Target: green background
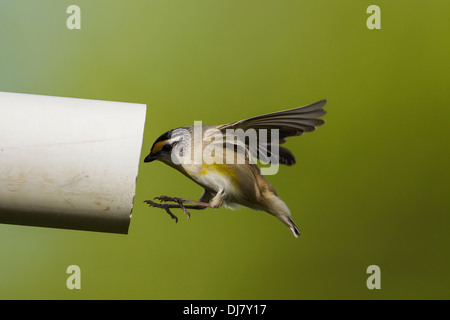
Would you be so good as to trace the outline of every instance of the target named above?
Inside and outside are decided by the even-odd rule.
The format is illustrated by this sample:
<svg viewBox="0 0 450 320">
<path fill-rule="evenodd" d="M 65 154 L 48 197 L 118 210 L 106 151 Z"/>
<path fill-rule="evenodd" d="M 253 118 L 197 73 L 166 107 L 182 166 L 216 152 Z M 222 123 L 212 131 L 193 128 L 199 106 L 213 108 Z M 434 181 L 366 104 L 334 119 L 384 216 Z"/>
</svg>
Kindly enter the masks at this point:
<svg viewBox="0 0 450 320">
<path fill-rule="evenodd" d="M 15 299 L 356 299 L 389 299 L 450 298 L 449 211 L 449 154 L 450 4 L 449 0 L 421 1 L 352 0 L 282 1 L 217 0 L 161 1 L 0 1 L 0 91 L 141 103 L 148 105 L 142 160 L 160 133 L 201 120 L 208 124 L 219 124 L 328 99 L 326 125 L 313 132 L 287 142 L 299 161 L 294 167 L 281 167 L 278 175 L 267 177 L 290 208 L 303 236 L 296 240 L 285 226 L 270 215 L 248 209 L 193 212 L 190 221 L 180 212 L 177 225 L 163 211 L 145 206 L 142 201 L 163 194 L 198 199 L 203 189 L 163 163 L 140 164 L 133 216 L 128 235 L 120 235 L 0 224 L 0 298 Z M 73 263 L 81 267 L 81 290 L 66 289 L 66 268 Z M 67 7 L 73 3 L 81 6 L 81 30 L 66 29 Z M 381 7 L 381 30 L 368 30 L 366 8 L 373 3 Z M 381 290 L 368 290 L 366 268 L 373 264 L 381 267 Z"/>
</svg>

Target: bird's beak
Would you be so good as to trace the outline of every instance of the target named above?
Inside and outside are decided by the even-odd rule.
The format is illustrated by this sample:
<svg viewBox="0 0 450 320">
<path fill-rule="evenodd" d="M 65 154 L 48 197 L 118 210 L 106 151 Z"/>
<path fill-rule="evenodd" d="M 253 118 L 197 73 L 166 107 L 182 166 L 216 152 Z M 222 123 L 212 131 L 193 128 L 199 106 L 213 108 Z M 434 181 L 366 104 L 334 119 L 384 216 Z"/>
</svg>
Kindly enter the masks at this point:
<svg viewBox="0 0 450 320">
<path fill-rule="evenodd" d="M 145 163 L 154 161 L 155 159 L 156 161 L 156 157 L 151 153 L 149 155 L 148 154 L 144 160 Z"/>
</svg>

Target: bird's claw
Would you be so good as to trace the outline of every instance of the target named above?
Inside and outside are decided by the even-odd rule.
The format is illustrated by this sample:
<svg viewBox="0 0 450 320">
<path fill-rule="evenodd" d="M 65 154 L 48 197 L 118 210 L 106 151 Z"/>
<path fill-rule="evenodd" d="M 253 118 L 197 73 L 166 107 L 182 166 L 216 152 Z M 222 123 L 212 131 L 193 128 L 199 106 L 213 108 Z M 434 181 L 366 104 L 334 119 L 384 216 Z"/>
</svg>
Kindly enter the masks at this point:
<svg viewBox="0 0 450 320">
<path fill-rule="evenodd" d="M 166 196 L 162 195 L 163 196 L 156 197 L 153 199 L 158 200 L 161 202 L 170 202 L 168 201 L 176 202 L 186 215 L 190 218 L 190 213 L 183 204 L 183 199 L 179 198 Z"/>
<path fill-rule="evenodd" d="M 172 219 L 174 219 L 177 224 L 178 220 L 177 216 L 172 213 L 169 208 L 165 208 L 166 212 L 170 215 Z"/>
<path fill-rule="evenodd" d="M 170 208 L 181 208 L 186 215 L 190 218 L 190 213 L 187 209 L 183 204 L 183 202 L 181 198 L 170 197 L 166 196 L 158 196 L 160 197 L 155 197 L 154 200 L 158 200 L 161 202 L 167 202 L 172 201 L 177 203 L 177 206 L 166 204 L 159 204 L 149 200 L 143 201 L 153 207 L 157 207 L 160 208 L 165 209 L 167 213 L 171 216 L 171 218 L 176 220 L 176 222 L 178 222 L 178 218 L 170 211 Z"/>
<path fill-rule="evenodd" d="M 144 202 L 153 207 L 155 207 L 165 209 L 165 211 L 169 214 L 171 218 L 175 220 L 176 224 L 178 221 L 178 220 L 177 216 L 173 214 L 170 210 L 170 209 L 169 205 L 163 204 L 159 204 L 154 202 L 150 200 L 145 200 Z"/>
<path fill-rule="evenodd" d="M 161 202 L 167 202 L 171 201 L 176 202 L 178 203 L 180 198 L 171 197 L 162 195 L 163 196 L 155 197 L 154 200 L 159 200 Z"/>
</svg>

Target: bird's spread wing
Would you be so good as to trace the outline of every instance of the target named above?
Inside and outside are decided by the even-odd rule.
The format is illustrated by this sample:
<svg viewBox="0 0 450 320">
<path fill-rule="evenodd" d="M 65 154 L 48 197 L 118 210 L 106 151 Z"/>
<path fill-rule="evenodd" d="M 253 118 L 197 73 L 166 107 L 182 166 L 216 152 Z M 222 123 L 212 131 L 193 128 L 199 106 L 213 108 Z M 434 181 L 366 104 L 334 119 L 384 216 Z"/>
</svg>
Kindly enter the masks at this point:
<svg viewBox="0 0 450 320">
<path fill-rule="evenodd" d="M 215 128 L 226 134 L 227 129 L 237 130 L 241 128 L 244 132 L 249 129 L 254 129 L 258 134 L 258 139 L 257 150 L 253 147 L 249 146 L 248 141 L 245 142 L 251 154 L 263 161 L 264 154 L 270 156 L 271 152 L 271 129 L 279 129 L 279 138 L 278 143 L 281 144 L 285 142 L 287 137 L 299 136 L 306 132 L 310 132 L 315 130 L 317 126 L 323 125 L 326 121 L 317 118 L 324 116 L 326 112 L 323 108 L 327 101 L 322 99 L 321 101 L 305 106 L 258 116 L 251 118 L 228 124 L 221 125 Z M 295 158 L 291 152 L 287 149 L 279 147 L 279 163 L 289 165 L 295 164 Z M 264 132 L 268 135 L 262 140 L 267 142 L 259 143 Z M 265 131 L 259 129 L 267 129 Z"/>
</svg>

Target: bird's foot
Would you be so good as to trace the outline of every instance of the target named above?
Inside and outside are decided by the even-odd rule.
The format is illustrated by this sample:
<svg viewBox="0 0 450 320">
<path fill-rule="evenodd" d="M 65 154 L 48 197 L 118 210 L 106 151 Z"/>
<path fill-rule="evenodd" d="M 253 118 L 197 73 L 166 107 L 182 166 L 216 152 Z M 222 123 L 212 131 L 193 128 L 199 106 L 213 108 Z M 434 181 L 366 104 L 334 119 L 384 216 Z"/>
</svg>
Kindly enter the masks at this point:
<svg viewBox="0 0 450 320">
<path fill-rule="evenodd" d="M 170 208 L 179 208 L 181 207 L 177 205 L 163 204 L 156 203 L 151 200 L 145 200 L 144 202 L 153 207 L 164 209 L 170 215 L 172 219 L 174 219 L 177 224 L 178 220 L 177 216 L 173 214 L 170 210 Z"/>
<path fill-rule="evenodd" d="M 187 210 L 201 210 L 212 206 L 208 203 L 191 200 L 181 198 L 164 196 L 154 198 L 154 200 L 158 200 L 161 202 L 176 202 L 176 204 L 157 203 L 151 200 L 145 200 L 144 202 L 153 207 L 164 209 L 171 217 L 173 219 L 178 223 L 178 218 L 169 209 L 182 209 L 185 214 L 190 218 L 190 212 Z M 185 206 L 184 203 L 194 204 L 194 205 Z"/>
<path fill-rule="evenodd" d="M 194 209 L 203 209 L 207 207 L 213 207 L 210 203 L 192 200 L 182 198 L 172 197 L 161 195 L 163 196 L 153 198 L 162 202 L 175 202 L 179 204 L 180 205 L 183 203 L 192 204 L 196 206 L 189 206 L 189 208 Z"/>
</svg>

